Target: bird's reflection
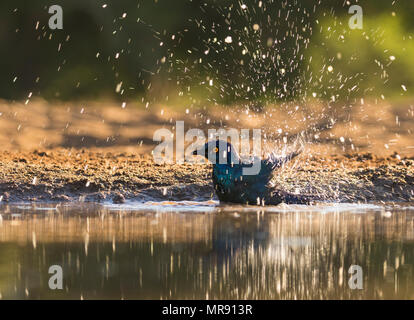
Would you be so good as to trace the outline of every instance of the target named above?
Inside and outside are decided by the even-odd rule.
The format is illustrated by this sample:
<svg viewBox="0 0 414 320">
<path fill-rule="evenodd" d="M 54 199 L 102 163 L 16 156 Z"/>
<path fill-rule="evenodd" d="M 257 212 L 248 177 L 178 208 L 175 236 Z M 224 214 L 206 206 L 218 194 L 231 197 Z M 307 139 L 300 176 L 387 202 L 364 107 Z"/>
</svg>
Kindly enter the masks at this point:
<svg viewBox="0 0 414 320">
<path fill-rule="evenodd" d="M 111 211 L 101 207 L 68 207 L 41 211 L 33 207 L 3 207 L 0 229 L 0 293 L 3 298 L 155 298 L 299 299 L 414 298 L 414 212 L 406 209 L 394 210 L 390 214 L 376 211 L 348 212 L 289 211 L 276 213 L 266 213 L 256 209 L 232 210 L 203 213 Z M 48 268 L 56 263 L 64 269 L 64 290 L 55 293 L 48 288 Z M 348 285 L 348 269 L 353 264 L 362 266 L 364 290 L 352 290 Z"/>
</svg>

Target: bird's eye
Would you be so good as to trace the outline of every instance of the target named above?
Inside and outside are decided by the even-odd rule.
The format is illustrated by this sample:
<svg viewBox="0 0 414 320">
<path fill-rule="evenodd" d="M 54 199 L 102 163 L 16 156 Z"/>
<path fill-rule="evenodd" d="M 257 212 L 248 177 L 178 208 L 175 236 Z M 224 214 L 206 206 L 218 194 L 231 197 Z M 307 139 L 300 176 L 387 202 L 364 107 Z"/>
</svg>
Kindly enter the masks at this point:
<svg viewBox="0 0 414 320">
<path fill-rule="evenodd" d="M 217 153 L 219 149 L 216 147 L 215 146 L 214 152 Z"/>
</svg>

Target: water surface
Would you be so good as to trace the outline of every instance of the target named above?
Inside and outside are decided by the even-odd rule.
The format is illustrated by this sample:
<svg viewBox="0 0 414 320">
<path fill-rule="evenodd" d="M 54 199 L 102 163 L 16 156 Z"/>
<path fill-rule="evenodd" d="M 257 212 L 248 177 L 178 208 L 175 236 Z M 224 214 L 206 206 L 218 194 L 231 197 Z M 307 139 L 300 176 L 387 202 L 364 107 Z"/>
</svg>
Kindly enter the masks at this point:
<svg viewBox="0 0 414 320">
<path fill-rule="evenodd" d="M 414 205 L 388 205 L 328 204 L 313 206 L 287 206 L 267 207 L 219 206 L 216 201 L 200 202 L 127 203 L 122 205 L 72 204 L 37 204 L 1 205 L 0 210 L 0 294 L 3 299 L 97 299 L 101 298 L 126 299 L 373 299 L 414 299 Z M 60 265 L 63 271 L 63 290 L 51 290 L 48 285 L 49 277 L 48 270 L 51 265 Z M 351 265 L 360 265 L 363 271 L 363 290 L 351 289 L 348 284 L 350 276 L 348 272 Z"/>
</svg>

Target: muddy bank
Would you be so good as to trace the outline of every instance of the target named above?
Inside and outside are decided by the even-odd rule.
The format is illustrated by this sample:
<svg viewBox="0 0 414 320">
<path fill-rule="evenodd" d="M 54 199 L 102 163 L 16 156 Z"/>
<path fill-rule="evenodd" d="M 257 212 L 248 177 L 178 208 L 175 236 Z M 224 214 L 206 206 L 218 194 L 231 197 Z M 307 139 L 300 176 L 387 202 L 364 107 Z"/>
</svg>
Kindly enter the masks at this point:
<svg viewBox="0 0 414 320">
<path fill-rule="evenodd" d="M 134 153 L 123 153 L 100 151 L 89 151 L 62 149 L 28 152 L 0 152 L 1 165 L 0 170 L 0 196 L 2 202 L 35 201 L 100 201 L 122 202 L 129 199 L 140 201 L 191 200 L 206 200 L 215 198 L 211 180 L 211 166 L 207 164 L 159 165 L 155 164 L 150 156 L 145 156 Z M 304 154 L 288 165 L 277 172 L 274 181 L 278 188 L 295 193 L 315 195 L 329 201 L 345 202 L 410 201 L 414 201 L 414 158 L 404 158 L 396 157 L 380 158 L 367 153 L 361 154 L 334 156 L 317 158 Z"/>
<path fill-rule="evenodd" d="M 1 152 L 0 156 L 2 164 L 0 172 L 0 193 L 3 197 L 2 201 L 69 201 L 73 200 L 88 201 L 101 201 L 108 200 L 121 203 L 125 199 L 147 200 L 174 199 L 179 200 L 211 197 L 210 187 L 207 183 L 208 170 L 206 165 L 195 166 L 187 165 L 158 165 L 153 162 L 151 157 L 137 154 L 102 152 L 93 152 L 61 149 L 63 150 L 24 152 Z"/>
<path fill-rule="evenodd" d="M 279 151 L 293 144 L 299 137 L 306 146 L 305 152 L 293 162 L 278 172 L 274 182 L 278 188 L 290 192 L 317 196 L 328 201 L 413 201 L 414 178 L 414 138 L 412 130 L 414 115 L 412 99 L 397 103 L 367 103 L 350 107 L 339 106 L 328 113 L 322 105 L 278 106 L 270 106 L 261 113 L 254 113 L 236 106 L 230 107 L 220 106 L 197 109 L 173 108 L 162 105 L 148 106 L 130 103 L 123 109 L 119 103 L 99 101 L 94 102 L 54 104 L 39 100 L 28 103 L 19 102 L 13 103 L 0 101 L 0 172 L 0 197 L 2 202 L 31 201 L 107 201 L 122 202 L 129 199 L 142 201 L 185 200 L 207 200 L 215 197 L 210 178 L 211 166 L 206 164 L 192 165 L 158 165 L 153 162 L 151 153 L 156 144 L 153 140 L 154 131 L 164 127 L 175 133 L 176 120 L 185 121 L 185 129 L 200 128 L 206 133 L 209 128 L 261 129 L 266 141 L 262 140 L 264 152 Z"/>
</svg>

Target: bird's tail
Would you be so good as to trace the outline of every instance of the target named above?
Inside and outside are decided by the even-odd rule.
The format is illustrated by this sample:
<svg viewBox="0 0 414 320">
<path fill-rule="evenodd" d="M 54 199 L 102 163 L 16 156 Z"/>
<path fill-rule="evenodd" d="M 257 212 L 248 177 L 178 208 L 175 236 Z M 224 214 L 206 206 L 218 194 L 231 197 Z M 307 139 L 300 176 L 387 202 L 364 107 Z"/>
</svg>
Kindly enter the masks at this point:
<svg viewBox="0 0 414 320">
<path fill-rule="evenodd" d="M 301 148 L 285 156 L 279 157 L 277 156 L 273 153 L 270 154 L 267 160 L 267 162 L 273 169 L 282 166 L 296 157 L 301 154 L 304 148 L 302 146 Z"/>
<path fill-rule="evenodd" d="M 268 158 L 267 161 L 270 166 L 274 169 L 282 166 L 293 159 L 299 155 L 304 151 L 305 147 L 305 142 L 302 136 L 303 135 L 298 135 L 292 147 L 296 149 L 296 150 L 290 153 L 285 156 L 277 156 L 274 152 L 270 153 Z"/>
</svg>

